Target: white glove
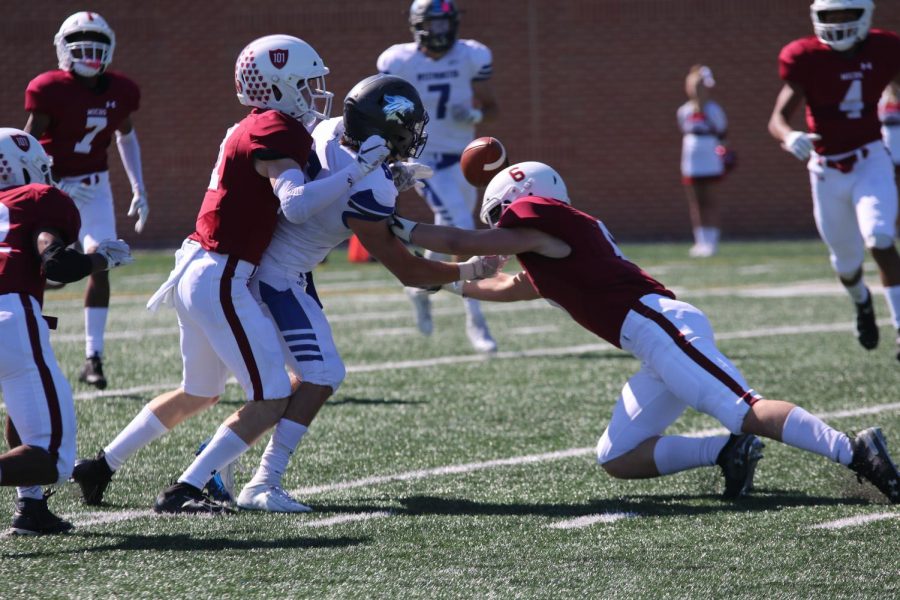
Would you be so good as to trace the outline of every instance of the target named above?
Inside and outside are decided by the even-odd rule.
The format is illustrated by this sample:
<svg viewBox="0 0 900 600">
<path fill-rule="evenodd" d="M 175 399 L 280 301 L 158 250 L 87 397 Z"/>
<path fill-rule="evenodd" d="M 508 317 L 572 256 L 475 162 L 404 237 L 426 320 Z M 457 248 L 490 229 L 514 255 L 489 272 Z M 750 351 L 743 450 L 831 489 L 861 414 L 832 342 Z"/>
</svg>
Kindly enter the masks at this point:
<svg viewBox="0 0 900 600">
<path fill-rule="evenodd" d="M 400 217 L 394 213 L 391 218 L 390 228 L 396 237 L 410 244 L 412 232 L 418 223 L 414 221 Z"/>
<path fill-rule="evenodd" d="M 373 135 L 360 144 L 360 148 L 357 154 L 357 165 L 359 169 L 359 179 L 367 175 L 383 163 L 390 153 L 390 151 L 385 140 L 381 136 Z"/>
<path fill-rule="evenodd" d="M 65 182 L 60 182 L 57 184 L 57 188 L 64 192 L 78 204 L 82 204 L 92 199 L 93 194 L 91 192 L 89 187 L 77 180 L 70 180 Z"/>
<path fill-rule="evenodd" d="M 95 252 L 106 260 L 107 264 L 107 270 L 132 263 L 134 259 L 131 253 L 129 245 L 123 240 L 104 240 L 100 242 Z"/>
<path fill-rule="evenodd" d="M 130 217 L 137 216 L 138 218 L 134 228 L 137 233 L 141 233 L 147 220 L 150 210 L 146 191 L 142 188 L 136 186 L 130 207 L 127 214 Z"/>
<path fill-rule="evenodd" d="M 390 166 L 392 176 L 394 184 L 398 192 L 403 192 L 418 185 L 419 180 L 430 178 L 434 173 L 433 169 L 427 165 L 413 162 L 394 162 Z"/>
<path fill-rule="evenodd" d="M 451 107 L 450 112 L 454 121 L 470 124 L 479 124 L 483 119 L 483 112 L 476 108 L 467 105 L 459 104 Z"/>
<path fill-rule="evenodd" d="M 506 261 L 506 257 L 494 255 L 490 256 L 475 256 L 466 261 L 461 263 L 457 263 L 460 273 L 460 280 L 476 280 L 489 278 L 494 276 L 502 268 Z"/>
<path fill-rule="evenodd" d="M 820 140 L 821 136 L 817 134 L 813 134 L 800 131 L 792 131 L 785 136 L 781 146 L 800 160 L 804 161 L 808 160 L 811 152 L 814 148 L 814 141 Z"/>
</svg>

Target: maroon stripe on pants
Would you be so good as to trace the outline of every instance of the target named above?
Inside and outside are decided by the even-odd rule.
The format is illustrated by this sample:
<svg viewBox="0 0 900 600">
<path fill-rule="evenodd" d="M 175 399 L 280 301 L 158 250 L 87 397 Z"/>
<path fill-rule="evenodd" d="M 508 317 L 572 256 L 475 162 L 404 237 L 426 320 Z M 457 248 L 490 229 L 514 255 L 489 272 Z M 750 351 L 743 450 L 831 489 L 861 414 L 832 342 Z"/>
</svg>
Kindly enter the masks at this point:
<svg viewBox="0 0 900 600">
<path fill-rule="evenodd" d="M 259 370 L 252 352 L 252 348 L 235 309 L 232 297 L 232 282 L 239 259 L 229 255 L 221 281 L 220 288 L 220 301 L 227 321 L 238 346 L 251 380 L 253 391 L 253 400 L 263 400 L 263 387 Z"/>
<path fill-rule="evenodd" d="M 651 320 L 660 326 L 663 330 L 688 357 L 713 376 L 729 389 L 742 400 L 751 406 L 759 399 L 746 389 L 689 342 L 673 323 L 663 315 L 641 303 L 637 302 L 632 306 L 632 310 Z"/>
<path fill-rule="evenodd" d="M 48 452 L 53 455 L 57 455 L 62 440 L 62 420 L 58 394 L 49 368 L 44 359 L 41 344 L 38 323 L 31 302 L 31 298 L 26 294 L 18 294 L 23 306 L 33 359 L 37 367 L 48 406 L 48 410 L 50 418 L 51 434 Z"/>
</svg>

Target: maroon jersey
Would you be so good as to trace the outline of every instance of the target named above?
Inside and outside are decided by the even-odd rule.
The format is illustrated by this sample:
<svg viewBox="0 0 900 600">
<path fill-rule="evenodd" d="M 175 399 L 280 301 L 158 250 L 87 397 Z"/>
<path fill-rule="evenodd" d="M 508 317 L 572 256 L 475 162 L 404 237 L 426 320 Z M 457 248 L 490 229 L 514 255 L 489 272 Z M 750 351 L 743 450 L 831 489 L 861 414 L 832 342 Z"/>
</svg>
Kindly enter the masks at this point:
<svg viewBox="0 0 900 600">
<path fill-rule="evenodd" d="M 497 226 L 503 228 L 526 227 L 539 230 L 565 242 L 571 247 L 571 253 L 565 258 L 551 258 L 532 252 L 516 255 L 529 278 L 541 296 L 554 302 L 563 308 L 582 326 L 619 348 L 622 322 L 631 308 L 643 295 L 656 293 L 674 298 L 674 294 L 634 264 L 624 258 L 602 222 L 558 200 L 529 196 L 514 201 L 504 212 Z"/>
<path fill-rule="evenodd" d="M 139 107 L 140 93 L 137 84 L 122 74 L 115 72 L 107 72 L 100 76 L 97 87 L 91 90 L 78 82 L 70 72 L 56 70 L 40 74 L 28 84 L 25 95 L 25 111 L 47 115 L 50 119 L 50 124 L 39 140 L 46 151 L 54 160 L 53 171 L 56 177 L 67 177 L 108 170 L 107 151 L 114 133 L 126 118 Z"/>
<path fill-rule="evenodd" d="M 51 229 L 58 233 L 63 244 L 68 245 L 77 241 L 81 223 L 79 213 L 74 203 L 67 195 L 53 187 L 41 184 L 31 184 L 0 190 L 0 294 L 15 293 L 27 293 L 42 304 L 45 279 L 41 267 L 41 261 L 35 247 L 35 234 L 42 229 Z"/>
<path fill-rule="evenodd" d="M 234 256 L 257 265 L 273 236 L 280 204 L 268 179 L 258 174 L 254 166 L 255 154 L 263 152 L 266 156 L 291 158 L 304 168 L 312 147 L 312 138 L 300 122 L 285 114 L 274 110 L 254 109 L 250 114 L 228 131 L 220 149 L 220 153 L 196 221 L 196 231 L 189 237 L 199 242 L 206 250 Z"/>
<path fill-rule="evenodd" d="M 840 53 L 823 44 L 814 36 L 798 39 L 784 47 L 779 56 L 780 77 L 785 81 L 799 86 L 807 98 L 806 118 L 808 130 L 823 136 L 815 145 L 816 152 L 827 155 L 845 153 L 881 138 L 877 107 L 879 99 L 886 85 L 895 78 L 900 70 L 900 38 L 892 32 L 872 29 L 867 37 L 852 54 Z"/>
</svg>

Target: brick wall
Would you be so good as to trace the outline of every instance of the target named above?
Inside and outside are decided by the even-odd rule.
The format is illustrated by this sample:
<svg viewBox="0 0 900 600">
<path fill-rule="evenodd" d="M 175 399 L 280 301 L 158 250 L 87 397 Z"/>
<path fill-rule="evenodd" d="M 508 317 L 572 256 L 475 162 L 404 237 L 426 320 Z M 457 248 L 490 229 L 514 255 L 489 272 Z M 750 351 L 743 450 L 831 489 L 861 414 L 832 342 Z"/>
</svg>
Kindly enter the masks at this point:
<svg viewBox="0 0 900 600">
<path fill-rule="evenodd" d="M 686 239 L 689 227 L 679 170 L 680 136 L 675 123 L 675 109 L 684 101 L 683 78 L 692 63 L 710 64 L 717 78 L 716 96 L 729 115 L 731 144 L 739 154 L 740 166 L 719 188 L 724 207 L 724 226 L 728 237 L 814 235 L 805 170 L 767 135 L 766 124 L 778 89 L 777 52 L 788 40 L 811 33 L 807 1 L 769 0 L 504 0 L 459 0 L 464 11 L 461 34 L 489 44 L 494 52 L 494 85 L 503 111 L 499 122 L 481 133 L 497 136 L 507 144 L 514 161 L 533 159 L 551 163 L 564 175 L 577 205 L 602 217 L 621 239 Z M 320 52 L 332 72 L 327 84 L 340 100 L 356 81 L 374 72 L 374 60 L 385 46 L 410 39 L 405 20 L 406 0 L 369 0 L 357 3 L 316 0 L 293 2 L 230 0 L 188 2 L 165 0 L 141 3 L 95 0 L 89 6 L 105 16 L 119 37 L 113 66 L 140 82 L 143 92 L 142 108 L 134 119 L 141 141 L 152 211 L 146 232 L 138 238 L 124 214 L 131 194 L 115 149 L 110 162 L 123 237 L 138 245 L 173 245 L 190 232 L 223 134 L 245 112 L 234 97 L 232 77 L 233 60 L 248 41 L 269 33 L 289 33 L 307 40 Z M 63 18 L 85 6 L 80 0 L 28 0 L 0 22 L 3 52 L 4 93 L 0 94 L 0 124 L 24 126 L 23 93 L 27 82 L 39 72 L 56 67 L 52 38 Z M 882 1 L 876 10 L 875 25 L 900 31 L 900 6 Z M 406 212 L 427 216 L 417 198 L 405 196 L 400 203 Z"/>
</svg>

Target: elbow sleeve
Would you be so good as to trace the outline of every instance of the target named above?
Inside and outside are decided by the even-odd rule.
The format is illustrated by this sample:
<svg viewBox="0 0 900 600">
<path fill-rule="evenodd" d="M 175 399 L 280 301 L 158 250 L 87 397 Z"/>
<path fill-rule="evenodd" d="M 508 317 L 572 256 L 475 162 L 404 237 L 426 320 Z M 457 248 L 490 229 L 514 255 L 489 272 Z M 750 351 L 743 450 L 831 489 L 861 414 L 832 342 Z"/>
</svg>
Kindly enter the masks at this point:
<svg viewBox="0 0 900 600">
<path fill-rule="evenodd" d="M 93 272 L 93 264 L 90 257 L 74 249 L 64 247 L 62 243 L 57 241 L 50 245 L 41 255 L 42 269 L 46 278 L 63 283 L 71 283 L 84 278 Z"/>
</svg>

